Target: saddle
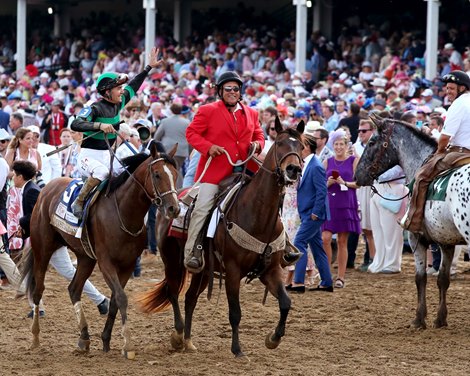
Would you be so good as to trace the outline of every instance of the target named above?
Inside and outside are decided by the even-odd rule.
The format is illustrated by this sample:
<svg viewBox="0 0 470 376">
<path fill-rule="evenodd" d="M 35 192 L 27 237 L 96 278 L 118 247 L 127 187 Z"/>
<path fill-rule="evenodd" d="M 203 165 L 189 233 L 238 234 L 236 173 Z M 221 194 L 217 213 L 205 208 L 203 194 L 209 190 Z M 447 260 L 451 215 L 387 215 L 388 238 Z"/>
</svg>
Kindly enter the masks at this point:
<svg viewBox="0 0 470 376">
<path fill-rule="evenodd" d="M 72 213 L 71 205 L 79 194 L 84 184 L 85 183 L 81 180 L 76 179 L 71 181 L 62 194 L 51 219 L 51 225 L 67 234 L 74 236 L 80 239 L 83 247 L 88 255 L 89 256 L 96 259 L 96 256 L 89 240 L 88 233 L 86 226 L 89 210 L 101 193 L 106 187 L 108 183 L 108 179 L 104 181 L 90 193 L 86 199 L 84 206 L 83 218 L 79 219 Z"/>
</svg>

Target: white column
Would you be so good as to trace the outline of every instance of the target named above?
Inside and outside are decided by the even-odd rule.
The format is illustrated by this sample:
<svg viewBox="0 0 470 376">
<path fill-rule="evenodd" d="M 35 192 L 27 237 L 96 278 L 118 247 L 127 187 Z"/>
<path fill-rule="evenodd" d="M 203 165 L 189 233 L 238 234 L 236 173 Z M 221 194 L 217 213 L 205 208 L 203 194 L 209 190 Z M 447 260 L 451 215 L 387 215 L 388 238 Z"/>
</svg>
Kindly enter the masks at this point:
<svg viewBox="0 0 470 376">
<path fill-rule="evenodd" d="M 156 27 L 156 13 L 155 0 L 143 0 L 143 6 L 146 11 L 145 30 L 145 65 L 147 65 L 149 61 L 149 54 L 151 50 L 155 45 Z"/>
<path fill-rule="evenodd" d="M 295 70 L 298 72 L 304 72 L 306 63 L 306 53 L 307 31 L 307 15 L 306 0 L 293 0 L 293 4 L 296 5 L 296 34 L 295 57 Z"/>
<path fill-rule="evenodd" d="M 427 16 L 426 39 L 425 73 L 425 78 L 429 80 L 433 80 L 437 75 L 437 52 L 438 36 L 439 14 L 439 10 L 440 2 L 437 0 L 424 0 L 428 2 L 427 7 Z"/>
<path fill-rule="evenodd" d="M 16 63 L 16 67 L 17 77 L 21 77 L 25 69 L 26 63 L 26 32 L 27 10 L 27 0 L 18 0 L 17 5 L 17 34 Z"/>
<path fill-rule="evenodd" d="M 179 0 L 175 0 L 174 3 L 174 20 L 173 33 L 173 37 L 180 45 L 184 42 L 180 39 L 182 38 L 181 31 L 181 1 Z"/>
</svg>

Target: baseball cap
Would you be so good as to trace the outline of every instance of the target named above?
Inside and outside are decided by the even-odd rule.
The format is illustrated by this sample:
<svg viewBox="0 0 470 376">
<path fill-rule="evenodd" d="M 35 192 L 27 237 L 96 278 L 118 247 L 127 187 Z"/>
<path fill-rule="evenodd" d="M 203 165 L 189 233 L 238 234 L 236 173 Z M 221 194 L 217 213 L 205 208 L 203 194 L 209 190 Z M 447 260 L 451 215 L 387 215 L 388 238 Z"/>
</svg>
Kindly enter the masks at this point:
<svg viewBox="0 0 470 376">
<path fill-rule="evenodd" d="M 433 92 L 432 90 L 428 88 L 429 89 L 425 89 L 421 94 L 421 96 L 433 96 Z"/>
<path fill-rule="evenodd" d="M 0 128 L 0 140 L 11 140 L 12 136 L 4 129 L 2 128 Z"/>
<path fill-rule="evenodd" d="M 148 128 L 150 128 L 152 124 L 151 123 L 149 120 L 145 119 L 138 119 L 134 124 L 133 126 L 136 127 L 140 125 L 140 126 L 144 126 Z"/>
<path fill-rule="evenodd" d="M 31 125 L 27 127 L 27 129 L 34 133 L 36 133 L 40 135 L 40 128 L 38 126 L 34 125 Z"/>
</svg>

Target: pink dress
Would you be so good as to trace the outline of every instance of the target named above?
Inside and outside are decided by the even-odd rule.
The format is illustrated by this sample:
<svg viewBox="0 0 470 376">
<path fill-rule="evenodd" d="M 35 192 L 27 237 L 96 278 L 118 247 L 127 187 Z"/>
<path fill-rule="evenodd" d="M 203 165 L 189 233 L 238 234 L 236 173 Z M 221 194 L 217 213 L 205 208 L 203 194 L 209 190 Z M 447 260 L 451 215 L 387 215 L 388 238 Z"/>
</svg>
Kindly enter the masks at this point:
<svg viewBox="0 0 470 376">
<path fill-rule="evenodd" d="M 9 245 L 10 249 L 17 250 L 21 249 L 23 245 L 23 241 L 22 238 L 15 237 L 11 237 L 14 233 L 18 231 L 19 225 L 19 219 L 23 216 L 22 209 L 22 198 L 21 189 L 14 187 L 12 180 L 8 191 L 7 208 L 7 226 L 9 241 Z M 33 163 L 37 168 L 38 164 L 37 152 L 33 149 L 30 149 L 29 154 L 27 160 Z M 15 157 L 14 160 L 21 160 L 18 148 L 15 153 Z"/>
</svg>

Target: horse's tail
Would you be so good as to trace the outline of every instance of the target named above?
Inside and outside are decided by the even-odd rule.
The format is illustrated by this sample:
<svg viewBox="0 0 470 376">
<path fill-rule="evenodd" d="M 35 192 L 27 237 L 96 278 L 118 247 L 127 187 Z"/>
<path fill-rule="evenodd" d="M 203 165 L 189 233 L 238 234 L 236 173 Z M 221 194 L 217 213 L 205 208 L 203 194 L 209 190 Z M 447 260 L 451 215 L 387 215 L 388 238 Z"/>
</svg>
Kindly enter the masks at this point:
<svg viewBox="0 0 470 376">
<path fill-rule="evenodd" d="M 26 291 L 27 295 L 32 299 L 32 294 L 36 286 L 36 282 L 34 277 L 34 273 L 33 273 L 35 261 L 32 247 L 29 247 L 23 250 L 23 255 L 19 264 L 19 268 L 21 275 L 20 284 L 25 283 Z"/>
<path fill-rule="evenodd" d="M 165 267 L 165 276 L 163 280 L 155 285 L 151 290 L 137 295 L 135 300 L 140 311 L 144 313 L 155 313 L 160 312 L 168 308 L 171 304 L 170 298 L 173 291 L 177 300 L 179 295 L 184 294 L 189 286 L 189 274 L 183 264 L 183 249 L 177 244 L 177 239 L 168 237 L 165 240 L 160 250 Z"/>
</svg>

